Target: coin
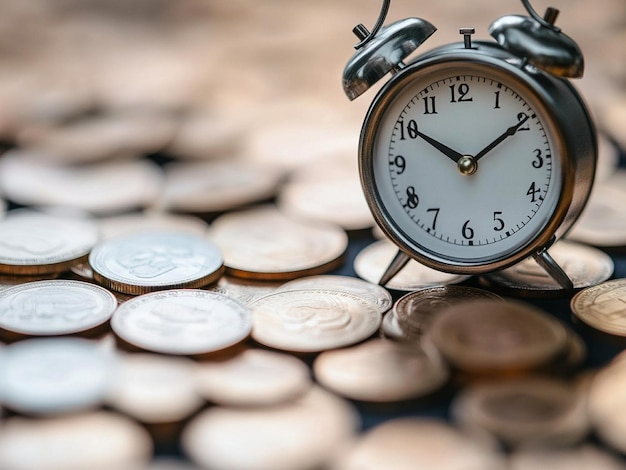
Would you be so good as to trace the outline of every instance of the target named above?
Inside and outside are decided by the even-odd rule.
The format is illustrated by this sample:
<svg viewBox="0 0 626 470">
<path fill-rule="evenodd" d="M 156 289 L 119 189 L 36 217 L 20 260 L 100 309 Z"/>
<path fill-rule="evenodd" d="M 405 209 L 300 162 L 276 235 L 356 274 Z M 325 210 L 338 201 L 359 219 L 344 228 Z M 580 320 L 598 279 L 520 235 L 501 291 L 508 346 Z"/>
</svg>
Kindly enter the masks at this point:
<svg viewBox="0 0 626 470">
<path fill-rule="evenodd" d="M 598 284 L 610 278 L 613 273 L 614 265 L 612 258 L 600 250 L 580 244 L 571 242 L 560 241 L 550 248 L 549 252 L 571 280 L 575 289 L 580 289 Z M 487 285 L 509 295 L 540 297 L 559 296 L 564 294 L 564 290 L 532 257 L 527 259 L 507 269 L 483 276 Z"/>
<path fill-rule="evenodd" d="M 203 412 L 184 429 L 182 437 L 182 446 L 185 452 L 195 462 L 203 468 L 260 470 L 264 469 L 281 470 L 303 470 L 325 467 L 337 451 L 353 437 L 357 430 L 358 420 L 356 412 L 349 403 L 315 386 L 303 396 L 291 402 L 269 407 L 259 407 L 246 409 L 213 407 Z"/>
<path fill-rule="evenodd" d="M 90 251 L 98 239 L 98 233 L 96 225 L 90 220 L 49 214 L 28 210 L 13 211 L 4 219 L 0 221 L 0 273 L 28 275 L 63 272 L 73 265 L 85 260 Z"/>
<path fill-rule="evenodd" d="M 621 249 L 626 247 L 626 191 L 624 187 L 626 182 L 624 170 L 619 170 L 599 184 L 594 186 L 584 210 L 567 235 L 567 239 L 583 242 L 596 247 L 608 249 Z"/>
<path fill-rule="evenodd" d="M 598 371 L 592 379 L 589 390 L 588 401 L 588 412 L 593 429 L 601 442 L 622 453 L 626 452 L 626 405 L 623 392 L 626 386 L 626 364 L 621 354 L 619 360 L 610 363 Z"/>
<path fill-rule="evenodd" d="M 145 350 L 167 354 L 180 355 L 195 355 L 213 352 L 229 347 L 245 339 L 251 331 L 252 321 L 249 310 L 237 301 L 217 293 L 192 289 L 179 289 L 146 294 L 127 301 L 118 307 L 111 320 L 111 326 L 116 335 L 128 343 Z"/>
<path fill-rule="evenodd" d="M 407 400 L 425 396 L 442 387 L 449 377 L 448 369 L 435 351 L 401 343 L 380 339 L 374 339 L 353 347 L 322 352 L 313 362 L 313 369 L 316 380 L 324 387 L 349 399 L 371 402 L 390 402 Z"/>
<path fill-rule="evenodd" d="M 357 174 L 351 177 L 340 178 L 327 178 L 314 181 L 292 181 L 283 186 L 279 194 L 277 202 L 280 209 L 293 216 L 315 221 L 321 221 L 338 225 L 347 230 L 364 230 L 372 227 L 375 223 L 367 204 Z"/>
<path fill-rule="evenodd" d="M 111 407 L 143 423 L 173 423 L 182 421 L 191 415 L 203 405 L 204 401 L 196 390 L 194 379 L 195 363 L 186 357 L 175 357 L 144 353 L 120 355 L 108 389 L 105 401 Z"/>
<path fill-rule="evenodd" d="M 182 163 L 170 163 L 164 167 L 165 177 L 164 187 L 159 199 L 155 202 L 155 206 L 163 210 L 190 213 L 217 213 L 240 208 L 246 205 L 269 200 L 277 193 L 279 184 L 282 178 L 282 173 L 270 167 L 239 160 L 212 160 L 204 162 Z"/>
<path fill-rule="evenodd" d="M 502 470 L 506 468 L 505 459 L 494 447 L 474 439 L 443 421 L 429 418 L 404 417 L 391 419 L 379 424 L 368 431 L 349 449 L 343 455 L 334 469 L 339 470 L 379 470 L 385 468 L 397 470 L 433 469 L 450 470 L 456 469 L 489 470 Z"/>
<path fill-rule="evenodd" d="M 312 385 L 309 369 L 305 363 L 290 355 L 259 349 L 247 349 L 236 356 L 226 361 L 214 362 L 204 362 L 198 365 L 196 373 L 196 386 L 200 393 L 209 401 L 218 405 L 235 407 L 266 406 L 288 402 L 306 393 Z"/>
<path fill-rule="evenodd" d="M 433 319 L 426 335 L 453 366 L 463 371 L 473 373 L 509 373 L 531 370 L 546 364 L 563 351 L 567 343 L 567 332 L 563 325 L 542 310 L 529 304 L 515 301 L 475 300 L 452 305 L 442 311 Z"/>
<path fill-rule="evenodd" d="M 76 338 L 47 338 L 21 341 L 6 347 L 3 351 L 3 360 L 0 369 L 0 380 L 3 402 L 7 408 L 29 415 L 55 415 L 83 410 L 100 406 L 104 398 L 111 375 L 112 368 L 111 357 L 91 342 Z"/>
<path fill-rule="evenodd" d="M 258 299 L 250 305 L 254 318 L 253 339 L 262 344 L 278 349 L 297 352 L 316 352 L 349 345 L 364 340 L 376 332 L 381 322 L 381 314 L 378 309 L 366 301 L 350 293 L 319 289 L 279 292 Z"/>
<path fill-rule="evenodd" d="M 318 275 L 316 276 L 307 276 L 287 282 L 278 287 L 276 291 L 281 292 L 291 290 L 317 289 L 336 290 L 353 294 L 362 298 L 378 308 L 381 314 L 386 312 L 392 305 L 392 296 L 384 287 L 357 278 L 337 275 Z"/>
<path fill-rule="evenodd" d="M 147 160 L 108 161 L 78 166 L 64 166 L 52 163 L 44 156 L 36 157 L 22 150 L 14 151 L 0 161 L 0 189 L 13 201 L 20 204 L 44 207 L 54 207 L 58 206 L 79 209 L 96 215 L 109 214 L 131 210 L 148 206 L 158 195 L 162 185 L 162 173 L 157 165 Z"/>
<path fill-rule="evenodd" d="M 456 422 L 466 429 L 483 432 L 496 438 L 510 448 L 553 447 L 573 445 L 583 440 L 589 432 L 590 427 L 586 412 L 586 402 L 581 391 L 570 383 L 546 377 L 527 377 L 522 379 L 474 384 L 460 392 L 452 404 L 452 414 Z"/>
<path fill-rule="evenodd" d="M 437 314 L 448 307 L 455 304 L 478 299 L 503 300 L 498 295 L 482 289 L 460 286 L 436 286 L 422 289 L 406 294 L 395 303 L 393 310 L 399 329 L 403 332 L 403 336 L 412 341 L 419 340 Z"/>
<path fill-rule="evenodd" d="M 223 259 L 218 247 L 204 237 L 182 232 L 149 231 L 129 234 L 102 241 L 93 248 L 89 256 L 89 261 L 94 273 L 94 279 L 104 286 L 113 290 L 130 294 L 138 294 L 164 289 L 200 287 L 214 282 L 221 276 L 223 269 Z"/>
<path fill-rule="evenodd" d="M 258 281 L 246 279 L 242 279 L 226 275 L 224 275 L 219 280 L 217 284 L 206 289 L 219 293 L 235 299 L 247 305 L 259 298 L 272 293 L 282 284 L 276 281 Z"/>
<path fill-rule="evenodd" d="M 49 280 L 23 284 L 8 288 L 0 292 L 0 328 L 21 334 L 34 336 L 43 335 L 63 335 L 76 333 L 94 328 L 109 320 L 117 306 L 117 301 L 113 295 L 105 289 L 86 282 L 66 280 Z"/>
<path fill-rule="evenodd" d="M 243 211 L 222 215 L 211 224 L 210 237 L 221 249 L 224 255 L 227 274 L 237 277 L 264 280 L 290 280 L 301 276 L 325 273 L 341 265 L 347 247 L 348 241 L 345 231 L 335 226 L 297 221 L 282 214 L 273 206 L 267 205 Z"/>
<path fill-rule="evenodd" d="M 570 304 L 571 310 L 577 318 L 593 328 L 609 334 L 620 336 L 626 336 L 626 279 L 616 279 L 591 287 L 587 288 L 579 292 L 571 299 Z"/>
<path fill-rule="evenodd" d="M 384 316 L 381 324 L 381 328 L 383 337 L 389 338 L 395 340 L 405 340 L 407 336 L 405 332 L 401 329 L 394 311 L 392 310 L 387 312 Z"/>
<path fill-rule="evenodd" d="M 0 467 L 4 469 L 19 470 L 83 470 L 87 468 L 94 470 L 108 470 L 113 469 L 128 470 L 145 468 L 149 461 L 153 452 L 153 444 L 147 431 L 129 418 L 110 412 L 99 411 L 83 414 L 73 414 L 40 420 L 36 420 L 20 417 L 13 417 L 4 421 L 0 434 Z M 36 452 L 32 449 L 42 449 Z"/>
<path fill-rule="evenodd" d="M 570 470 L 574 468 L 578 470 L 623 470 L 624 466 L 623 462 L 619 457 L 608 452 L 592 444 L 585 444 L 574 448 L 546 449 L 527 449 L 514 452 L 510 455 L 509 462 L 509 470 L 535 470 L 543 468 L 553 470 Z"/>
<path fill-rule="evenodd" d="M 436 285 L 454 284 L 466 280 L 469 276 L 444 273 L 427 267 L 411 259 L 402 270 L 386 284 L 387 289 L 409 292 L 425 287 Z M 353 268 L 359 277 L 372 283 L 377 284 L 391 261 L 397 252 L 397 248 L 388 240 L 379 240 L 365 247 L 355 256 Z"/>
</svg>

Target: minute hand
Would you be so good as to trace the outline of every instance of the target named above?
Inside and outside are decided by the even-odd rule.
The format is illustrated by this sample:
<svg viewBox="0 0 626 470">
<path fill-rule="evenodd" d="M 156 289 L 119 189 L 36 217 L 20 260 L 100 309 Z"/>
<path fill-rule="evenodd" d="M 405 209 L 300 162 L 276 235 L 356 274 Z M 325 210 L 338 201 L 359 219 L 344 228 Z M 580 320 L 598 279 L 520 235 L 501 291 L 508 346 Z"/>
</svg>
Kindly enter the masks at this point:
<svg viewBox="0 0 626 470">
<path fill-rule="evenodd" d="M 521 126 L 528 120 L 529 116 L 524 113 L 519 113 L 518 117 L 520 121 L 514 125 L 510 127 L 502 134 L 477 154 L 475 155 L 474 160 L 477 161 L 493 149 L 508 137 L 514 135 Z"/>
</svg>

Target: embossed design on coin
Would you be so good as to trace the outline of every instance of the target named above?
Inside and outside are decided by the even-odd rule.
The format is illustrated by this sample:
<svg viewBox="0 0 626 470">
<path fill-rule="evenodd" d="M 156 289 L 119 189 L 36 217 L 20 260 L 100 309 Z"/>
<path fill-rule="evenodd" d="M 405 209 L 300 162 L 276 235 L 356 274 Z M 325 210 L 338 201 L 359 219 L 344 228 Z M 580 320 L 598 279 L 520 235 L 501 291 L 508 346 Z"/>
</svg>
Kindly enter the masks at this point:
<svg viewBox="0 0 626 470">
<path fill-rule="evenodd" d="M 626 279 L 615 279 L 583 290 L 576 294 L 571 300 L 570 305 L 572 311 L 577 318 L 593 328 L 613 335 L 626 336 Z"/>
<path fill-rule="evenodd" d="M 449 374 L 447 368 L 436 351 L 424 349 L 411 345 L 385 340 L 375 339 L 353 347 L 322 352 L 315 360 L 313 368 L 317 381 L 327 388 L 347 398 L 372 402 L 388 402 L 405 400 L 427 395 L 433 392 L 444 384 Z"/>
<path fill-rule="evenodd" d="M 129 234 L 104 241 L 95 246 L 89 256 L 89 262 L 94 272 L 94 279 L 106 287 L 121 292 L 132 294 L 139 294 L 151 291 L 186 287 L 191 288 L 203 286 L 217 280 L 222 275 L 223 261 L 219 248 L 211 242 L 202 237 L 186 233 L 154 231 Z"/>
<path fill-rule="evenodd" d="M 179 289 L 146 294 L 127 301 L 118 308 L 111 319 L 111 326 L 116 335 L 125 341 L 142 349 L 168 354 L 185 355 L 195 355 L 217 351 L 236 344 L 248 336 L 252 328 L 252 319 L 249 310 L 238 302 L 218 293 L 192 289 Z"/>
<path fill-rule="evenodd" d="M 273 206 L 263 206 L 259 208 L 223 215 L 211 224 L 210 237 L 223 251 L 227 273 L 234 276 L 255 279 L 278 280 L 290 280 L 301 276 L 326 273 L 340 265 L 347 247 L 348 239 L 345 231 L 336 226 L 302 222 L 289 218 L 282 214 Z"/>
<path fill-rule="evenodd" d="M 0 328 L 27 335 L 52 335 L 71 334 L 91 329 L 107 321 L 112 315 L 117 305 L 117 300 L 110 292 L 98 286 L 86 282 L 66 280 L 48 280 L 28 283 L 16 286 L 0 291 Z"/>
<path fill-rule="evenodd" d="M 381 322 L 381 314 L 378 309 L 362 299 L 352 294 L 329 290 L 311 289 L 274 293 L 256 300 L 250 306 L 253 312 L 254 322 L 252 337 L 260 343 L 275 348 L 289 351 L 314 352 L 350 345 L 369 337 L 377 330 Z"/>
<path fill-rule="evenodd" d="M 505 373 L 531 370 L 543 366 L 564 350 L 567 344 L 567 331 L 563 325 L 543 311 L 529 304 L 514 301 L 475 300 L 449 306 L 433 319 L 427 335 L 450 363 L 462 371 L 473 373 Z"/>
<path fill-rule="evenodd" d="M 90 220 L 50 214 L 28 210 L 12 211 L 5 219 L 0 221 L 0 273 L 25 275 L 63 272 L 74 264 L 80 263 L 89 253 L 98 240 L 98 233 L 96 225 Z"/>
<path fill-rule="evenodd" d="M 45 339 L 31 339 L 15 343 L 5 348 L 3 352 L 3 366 L 0 370 L 0 381 L 4 404 L 10 409 L 28 414 L 49 415 L 72 412 L 98 406 L 102 403 L 111 374 L 111 357 L 94 343 L 79 338 L 47 338 Z"/>
<path fill-rule="evenodd" d="M 439 286 L 426 288 L 406 294 L 395 303 L 393 311 L 399 328 L 407 339 L 419 340 L 427 329 L 434 317 L 443 310 L 455 304 L 472 300 L 480 299 L 503 300 L 497 294 L 481 289 L 459 286 Z"/>
<path fill-rule="evenodd" d="M 388 289 L 410 292 L 422 288 L 436 285 L 455 284 L 465 280 L 470 276 L 444 273 L 425 266 L 411 259 L 404 268 L 385 285 Z M 354 258 L 354 270 L 359 277 L 377 285 L 385 270 L 397 252 L 397 248 L 387 239 L 377 241 L 367 246 Z"/>
<path fill-rule="evenodd" d="M 555 260 L 563 269 L 574 284 L 574 289 L 579 289 L 595 285 L 607 280 L 613 274 L 614 264 L 612 260 L 606 253 L 594 248 L 573 242 L 560 241 L 550 248 L 550 253 Z M 532 258 L 527 259 L 511 267 L 501 271 L 485 275 L 486 282 L 491 286 L 498 288 L 510 295 L 542 297 L 563 295 L 563 288 L 541 267 Z"/>
<path fill-rule="evenodd" d="M 392 305 L 392 296 L 384 287 L 357 278 L 337 275 L 319 275 L 317 276 L 309 276 L 290 281 L 280 286 L 276 291 L 279 292 L 291 290 L 321 289 L 330 290 L 336 290 L 350 293 L 360 297 L 368 301 L 378 308 L 381 313 L 385 313 Z"/>
</svg>

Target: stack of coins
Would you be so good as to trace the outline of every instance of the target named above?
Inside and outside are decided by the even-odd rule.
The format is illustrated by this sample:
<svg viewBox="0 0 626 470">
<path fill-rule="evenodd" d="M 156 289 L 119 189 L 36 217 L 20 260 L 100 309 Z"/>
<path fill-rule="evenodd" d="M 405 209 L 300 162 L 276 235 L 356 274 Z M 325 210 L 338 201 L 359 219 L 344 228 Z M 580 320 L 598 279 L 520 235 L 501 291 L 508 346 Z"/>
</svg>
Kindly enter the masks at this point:
<svg viewBox="0 0 626 470">
<path fill-rule="evenodd" d="M 577 1 L 563 7 L 558 23 L 585 51 L 586 77 L 578 83 L 598 120 L 600 153 L 594 188 L 586 210 L 564 240 L 549 250 L 575 283 L 573 291 L 564 291 L 531 258 L 504 271 L 476 277 L 438 272 L 412 261 L 384 287 L 377 284 L 397 250 L 374 226 L 360 185 L 356 152 L 362 120 L 374 95 L 349 103 L 337 79 L 353 50 L 352 27 L 377 15 L 381 2 L 201 1 L 165 2 L 4 0 L 0 32 L 0 467 L 4 469 L 253 470 L 462 468 L 480 470 L 555 468 L 624 469 L 626 414 L 619 391 L 623 388 L 626 287 L 623 252 L 626 247 L 624 172 L 626 88 L 623 46 L 626 4 L 619 0 Z M 424 49 L 459 40 L 458 23 L 470 24 L 485 38 L 491 21 L 516 11 L 508 2 L 444 0 L 426 5 L 394 3 L 389 17 L 422 17 L 439 27 Z"/>
</svg>

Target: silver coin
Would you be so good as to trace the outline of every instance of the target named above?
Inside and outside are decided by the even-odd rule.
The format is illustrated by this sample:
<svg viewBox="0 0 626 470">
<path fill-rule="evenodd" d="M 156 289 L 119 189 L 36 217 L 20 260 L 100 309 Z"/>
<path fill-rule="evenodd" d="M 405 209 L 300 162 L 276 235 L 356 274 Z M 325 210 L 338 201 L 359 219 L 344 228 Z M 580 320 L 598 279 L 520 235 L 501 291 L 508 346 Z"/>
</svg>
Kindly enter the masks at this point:
<svg viewBox="0 0 626 470">
<path fill-rule="evenodd" d="M 4 404 L 11 409 L 25 414 L 42 415 L 53 415 L 83 410 L 101 405 L 110 379 L 113 365 L 111 356 L 90 341 L 76 338 L 47 338 L 45 339 L 31 339 L 15 343 L 4 349 L 2 364 L 0 368 L 0 382 Z"/>
<path fill-rule="evenodd" d="M 117 300 L 110 292 L 98 286 L 86 282 L 66 280 L 48 280 L 23 284 L 8 288 L 0 292 L 0 328 L 25 335 L 56 335 L 71 334 L 91 329 L 109 320 L 117 306 Z"/>
<path fill-rule="evenodd" d="M 61 272 L 84 259 L 98 240 L 98 230 L 94 222 L 90 220 L 38 212 L 30 210 L 12 211 L 6 218 L 0 221 L 0 272 L 8 274 L 32 274 L 55 273 Z"/>
<path fill-rule="evenodd" d="M 194 355 L 214 352 L 231 346 L 245 339 L 252 329 L 252 318 L 249 310 L 240 303 L 223 295 L 213 292 L 191 289 L 179 289 L 146 294 L 127 301 L 118 308 L 111 319 L 111 326 L 116 335 L 125 341 L 139 348 L 160 353 L 180 355 Z"/>
<path fill-rule="evenodd" d="M 352 277 L 335 275 L 320 275 L 316 276 L 309 276 L 290 281 L 282 285 L 275 290 L 278 292 L 293 290 L 319 289 L 336 290 L 350 293 L 360 297 L 370 302 L 380 310 L 381 314 L 386 312 L 392 305 L 392 296 L 385 288 L 367 281 Z"/>
<path fill-rule="evenodd" d="M 94 247 L 89 256 L 89 261 L 94 273 L 94 279 L 104 286 L 116 291 L 131 294 L 138 294 L 165 289 L 201 287 L 215 281 L 222 275 L 223 260 L 219 247 L 203 237 L 181 232 L 149 231 L 125 235 L 103 241 Z"/>
<path fill-rule="evenodd" d="M 251 304 L 254 320 L 253 338 L 260 343 L 275 348 L 289 351 L 316 352 L 349 345 L 364 340 L 376 332 L 381 322 L 381 314 L 379 310 L 363 299 L 350 293 L 319 289 L 278 292 L 258 299 Z"/>
</svg>

